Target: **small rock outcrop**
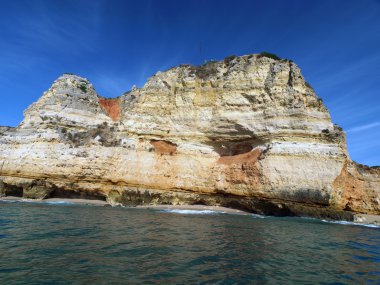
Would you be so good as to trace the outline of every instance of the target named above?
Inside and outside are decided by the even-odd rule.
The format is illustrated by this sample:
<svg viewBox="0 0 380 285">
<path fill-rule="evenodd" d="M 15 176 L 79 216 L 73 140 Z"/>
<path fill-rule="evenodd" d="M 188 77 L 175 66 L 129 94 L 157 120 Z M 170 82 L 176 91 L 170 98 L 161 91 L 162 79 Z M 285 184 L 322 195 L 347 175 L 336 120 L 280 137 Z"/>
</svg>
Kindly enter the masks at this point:
<svg viewBox="0 0 380 285">
<path fill-rule="evenodd" d="M 380 214 L 380 170 L 356 164 L 350 160 L 346 147 L 345 135 L 341 128 L 333 124 L 329 113 L 322 101 L 306 81 L 296 63 L 259 55 L 228 57 L 223 61 L 207 63 L 201 66 L 183 65 L 156 74 L 141 88 L 136 88 L 113 100 L 100 97 L 88 80 L 75 75 L 66 74 L 57 79 L 49 90 L 24 112 L 24 121 L 16 128 L 0 128 L 0 195 L 15 195 L 40 199 L 59 196 L 97 198 L 107 199 L 112 204 L 132 205 L 149 204 L 195 204 L 218 205 L 239 208 L 258 213 L 277 215 L 303 215 L 335 218 L 348 217 L 353 213 Z"/>
</svg>

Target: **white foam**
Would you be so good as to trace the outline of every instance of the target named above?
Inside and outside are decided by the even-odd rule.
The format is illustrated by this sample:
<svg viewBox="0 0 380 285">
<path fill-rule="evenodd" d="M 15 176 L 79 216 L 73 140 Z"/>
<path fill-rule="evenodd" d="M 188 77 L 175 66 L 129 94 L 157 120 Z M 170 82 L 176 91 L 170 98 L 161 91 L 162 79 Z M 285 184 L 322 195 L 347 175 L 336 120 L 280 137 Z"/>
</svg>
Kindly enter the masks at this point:
<svg viewBox="0 0 380 285">
<path fill-rule="evenodd" d="M 252 214 L 250 215 L 254 218 L 265 218 L 265 216 L 264 215 L 256 214 Z"/>
<path fill-rule="evenodd" d="M 27 199 L 15 199 L 13 200 L 1 200 L 1 202 L 14 203 L 20 202 L 21 203 L 26 203 L 39 204 L 43 204 L 60 205 L 71 205 L 76 204 L 68 201 L 47 201 L 43 200 Z"/>
<path fill-rule="evenodd" d="M 1 202 L 10 203 L 14 203 L 20 201 L 18 200 L 0 200 Z"/>
<path fill-rule="evenodd" d="M 161 211 L 169 213 L 184 214 L 196 214 L 200 215 L 207 214 L 212 214 L 225 213 L 223 212 L 208 210 L 199 210 L 181 209 L 166 209 Z"/>
<path fill-rule="evenodd" d="M 372 224 L 366 224 L 353 222 L 347 221 L 334 221 L 324 220 L 320 220 L 323 222 L 336 224 L 347 225 L 362 226 L 372 228 L 380 228 L 380 226 L 379 226 Z"/>
<path fill-rule="evenodd" d="M 43 202 L 47 204 L 58 205 L 62 204 L 67 205 L 71 205 L 76 204 L 71 202 L 65 201 L 46 201 L 48 202 Z"/>
<path fill-rule="evenodd" d="M 20 199 L 22 200 L 18 200 L 18 202 L 31 203 L 41 203 L 44 201 L 40 200 L 28 199 Z"/>
</svg>

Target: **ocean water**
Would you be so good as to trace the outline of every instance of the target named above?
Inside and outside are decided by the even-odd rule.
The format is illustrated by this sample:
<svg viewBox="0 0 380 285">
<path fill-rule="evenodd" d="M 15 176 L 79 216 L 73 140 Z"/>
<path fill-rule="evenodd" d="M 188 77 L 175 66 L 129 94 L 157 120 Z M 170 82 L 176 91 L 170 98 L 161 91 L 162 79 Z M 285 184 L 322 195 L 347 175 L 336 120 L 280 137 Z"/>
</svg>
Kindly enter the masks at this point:
<svg viewBox="0 0 380 285">
<path fill-rule="evenodd" d="M 66 204 L 0 202 L 0 284 L 380 284 L 380 229 L 349 224 L 339 224 L 304 218 L 278 218 L 253 215 L 235 215 L 208 211 L 160 210 L 101 207 Z"/>
</svg>

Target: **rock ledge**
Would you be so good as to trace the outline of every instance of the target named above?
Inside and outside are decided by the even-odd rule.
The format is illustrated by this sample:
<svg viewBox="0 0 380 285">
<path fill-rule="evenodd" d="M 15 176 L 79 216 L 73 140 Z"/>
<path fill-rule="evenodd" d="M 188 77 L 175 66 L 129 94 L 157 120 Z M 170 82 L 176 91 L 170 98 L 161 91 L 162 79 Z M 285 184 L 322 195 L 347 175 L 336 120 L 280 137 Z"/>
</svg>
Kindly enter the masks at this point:
<svg viewBox="0 0 380 285">
<path fill-rule="evenodd" d="M 330 114 L 319 97 L 305 80 L 296 64 L 287 60 L 280 60 L 258 55 L 246 55 L 208 63 L 201 66 L 182 65 L 153 75 L 142 88 L 134 88 L 116 99 L 107 99 L 100 96 L 88 80 L 75 75 L 66 74 L 57 79 L 48 91 L 24 112 L 24 121 L 16 128 L 0 127 L 0 195 L 12 195 L 38 199 L 63 197 L 103 199 L 114 205 L 197 204 L 226 206 L 262 214 L 279 215 L 301 215 L 353 220 L 355 213 L 380 214 L 380 169 L 363 166 L 351 161 L 347 152 L 344 131 L 331 122 Z"/>
</svg>

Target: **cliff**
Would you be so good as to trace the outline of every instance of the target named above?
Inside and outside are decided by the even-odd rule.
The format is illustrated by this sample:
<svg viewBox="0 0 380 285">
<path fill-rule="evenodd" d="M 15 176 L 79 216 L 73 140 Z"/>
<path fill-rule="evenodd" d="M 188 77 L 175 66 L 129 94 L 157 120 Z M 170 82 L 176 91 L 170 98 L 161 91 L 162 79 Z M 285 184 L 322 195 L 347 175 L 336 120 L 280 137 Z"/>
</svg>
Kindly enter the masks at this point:
<svg viewBox="0 0 380 285">
<path fill-rule="evenodd" d="M 112 204 L 132 205 L 147 204 L 200 204 L 228 206 L 271 215 L 305 215 L 335 218 L 348 217 L 354 212 L 380 214 L 380 170 L 359 165 L 351 161 L 347 152 L 344 131 L 331 122 L 329 112 L 302 75 L 297 65 L 291 61 L 274 59 L 260 55 L 248 55 L 239 57 L 231 57 L 219 62 L 210 62 L 201 66 L 182 65 L 156 74 L 141 88 L 136 88 L 115 99 L 106 99 L 98 95 L 89 81 L 78 76 L 66 74 L 57 79 L 48 91 L 24 112 L 24 121 L 16 128 L 0 128 L 0 194 L 39 199 L 50 197 L 78 197 L 106 199 Z"/>
</svg>

